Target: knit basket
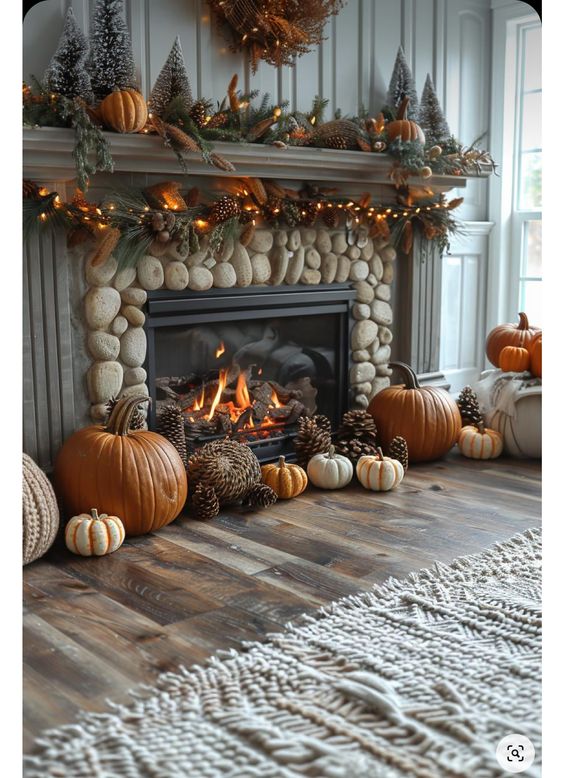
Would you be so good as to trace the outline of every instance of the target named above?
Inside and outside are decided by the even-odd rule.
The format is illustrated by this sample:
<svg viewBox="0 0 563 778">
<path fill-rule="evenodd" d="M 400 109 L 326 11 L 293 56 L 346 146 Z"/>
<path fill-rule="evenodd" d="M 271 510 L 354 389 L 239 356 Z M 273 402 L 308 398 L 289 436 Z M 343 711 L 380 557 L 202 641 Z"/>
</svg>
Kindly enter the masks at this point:
<svg viewBox="0 0 563 778">
<path fill-rule="evenodd" d="M 23 454 L 23 481 L 22 496 L 23 518 L 23 564 L 25 565 L 34 561 L 45 554 L 54 541 L 59 525 L 59 511 L 53 489 L 46 475 L 27 454 Z"/>
</svg>

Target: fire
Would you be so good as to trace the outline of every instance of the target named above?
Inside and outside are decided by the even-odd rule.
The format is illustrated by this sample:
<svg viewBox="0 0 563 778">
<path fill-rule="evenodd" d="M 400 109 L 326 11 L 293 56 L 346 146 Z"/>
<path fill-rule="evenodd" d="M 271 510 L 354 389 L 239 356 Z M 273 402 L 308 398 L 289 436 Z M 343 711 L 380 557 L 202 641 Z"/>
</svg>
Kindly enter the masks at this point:
<svg viewBox="0 0 563 778">
<path fill-rule="evenodd" d="M 224 352 L 225 354 L 225 346 L 223 342 L 221 342 L 215 353 L 215 357 L 218 359 Z"/>
<path fill-rule="evenodd" d="M 212 419 L 216 408 L 220 401 L 223 392 L 227 384 L 227 380 L 228 370 L 225 369 L 220 371 L 217 391 L 213 400 L 209 414 L 207 418 Z"/>
<path fill-rule="evenodd" d="M 251 399 L 249 394 L 245 376 L 242 372 L 238 377 L 237 384 L 235 392 L 235 396 L 236 404 L 239 408 L 245 409 L 251 405 Z"/>
<path fill-rule="evenodd" d="M 274 389 L 272 389 L 272 403 L 273 407 L 278 408 L 284 407 L 283 406 L 283 405 L 280 401 Z"/>
</svg>

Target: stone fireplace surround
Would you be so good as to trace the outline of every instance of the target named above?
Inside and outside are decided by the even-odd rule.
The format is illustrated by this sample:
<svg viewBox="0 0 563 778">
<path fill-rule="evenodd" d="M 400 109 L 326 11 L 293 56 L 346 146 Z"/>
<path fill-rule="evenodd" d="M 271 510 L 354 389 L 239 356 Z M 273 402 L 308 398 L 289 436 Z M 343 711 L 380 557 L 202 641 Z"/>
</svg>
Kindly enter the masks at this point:
<svg viewBox="0 0 563 778">
<path fill-rule="evenodd" d="M 83 319 L 86 329 L 86 343 L 92 362 L 87 371 L 86 382 L 92 421 L 99 422 L 106 417 L 106 403 L 111 396 L 149 395 L 145 366 L 147 343 L 144 327 L 147 292 L 162 289 L 177 291 L 187 289 L 203 292 L 213 287 L 223 289 L 252 286 L 313 285 L 349 282 L 357 292 L 352 310 L 350 385 L 355 408 L 365 408 L 374 394 L 389 385 L 392 332 L 391 286 L 394 275 L 395 249 L 384 240 L 367 238 L 360 241 L 361 247 L 348 240 L 346 232 L 317 227 L 286 229 L 258 229 L 247 247 L 231 240 L 226 241 L 218 252 L 212 253 L 203 238 L 199 252 L 187 256 L 179 253 L 177 244 L 172 244 L 162 256 L 144 255 L 136 266 L 119 270 L 113 256 L 103 266 L 95 267 L 86 259 L 84 269 L 87 290 L 83 300 Z"/>
</svg>

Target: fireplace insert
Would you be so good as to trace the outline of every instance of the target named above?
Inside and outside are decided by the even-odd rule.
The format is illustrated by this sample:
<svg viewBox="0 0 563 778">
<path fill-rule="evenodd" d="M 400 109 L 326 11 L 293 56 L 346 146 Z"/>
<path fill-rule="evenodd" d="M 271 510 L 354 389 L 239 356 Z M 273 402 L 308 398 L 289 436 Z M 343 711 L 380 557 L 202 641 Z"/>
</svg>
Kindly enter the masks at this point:
<svg viewBox="0 0 563 778">
<path fill-rule="evenodd" d="M 311 289 L 301 286 L 272 289 L 262 287 L 194 292 L 157 291 L 149 293 L 146 318 L 148 387 L 153 401 L 149 414 L 149 427 L 155 430 L 159 411 L 169 401 L 177 402 L 183 409 L 188 450 L 192 451 L 209 441 L 228 436 L 250 445 L 262 462 L 270 461 L 283 454 L 292 459 L 292 440 L 300 417 L 323 414 L 336 424 L 348 404 L 348 384 L 350 307 L 355 298 L 355 290 L 346 284 L 332 284 Z"/>
</svg>

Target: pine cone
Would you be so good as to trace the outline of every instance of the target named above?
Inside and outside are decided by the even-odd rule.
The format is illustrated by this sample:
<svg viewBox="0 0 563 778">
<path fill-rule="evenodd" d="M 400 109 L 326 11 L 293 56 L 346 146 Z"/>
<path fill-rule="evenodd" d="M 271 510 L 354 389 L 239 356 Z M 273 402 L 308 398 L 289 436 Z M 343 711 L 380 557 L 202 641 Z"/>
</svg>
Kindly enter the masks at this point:
<svg viewBox="0 0 563 778">
<path fill-rule="evenodd" d="M 210 213 L 210 221 L 214 224 L 218 224 L 226 221 L 232 218 L 236 218 L 240 213 L 240 205 L 238 199 L 230 195 L 224 195 L 215 202 L 212 207 Z"/>
<path fill-rule="evenodd" d="M 484 420 L 483 419 L 476 394 L 470 386 L 466 386 L 461 390 L 457 402 L 462 419 L 462 425 L 477 425 Z"/>
<path fill-rule="evenodd" d="M 192 506 L 198 519 L 205 520 L 212 519 L 218 515 L 220 507 L 219 500 L 213 488 L 207 487 L 200 483 L 195 488 L 192 498 Z"/>
<path fill-rule="evenodd" d="M 329 433 L 329 435 L 332 431 L 332 427 L 330 419 L 326 415 L 318 414 L 313 417 L 313 419 L 317 427 Z"/>
<path fill-rule="evenodd" d="M 205 101 L 201 100 L 197 100 L 193 105 L 189 113 L 190 117 L 194 122 L 198 128 L 202 128 L 206 122 L 206 109 L 207 107 Z"/>
<path fill-rule="evenodd" d="M 334 135 L 329 137 L 325 141 L 325 146 L 331 149 L 346 150 L 348 147 L 348 143 L 345 137 L 338 135 Z"/>
<path fill-rule="evenodd" d="M 353 438 L 349 440 L 339 440 L 335 442 L 335 449 L 338 454 L 348 457 L 354 464 L 358 461 L 361 456 L 374 456 L 377 452 L 377 445 Z"/>
<path fill-rule="evenodd" d="M 201 150 L 198 144 L 192 137 L 182 130 L 174 125 L 166 123 L 164 125 L 166 135 L 171 146 L 175 151 L 186 152 L 200 152 Z"/>
<path fill-rule="evenodd" d="M 405 472 L 407 471 L 409 463 L 408 456 L 408 449 L 407 442 L 402 436 L 395 436 L 389 445 L 388 456 L 399 461 L 402 465 Z"/>
<path fill-rule="evenodd" d="M 339 218 L 338 209 L 334 207 L 331 208 L 325 207 L 322 213 L 322 217 L 325 224 L 328 228 L 335 228 L 338 226 Z"/>
<path fill-rule="evenodd" d="M 294 439 L 294 448 L 296 452 L 298 464 L 305 468 L 310 460 L 315 454 L 328 452 L 331 442 L 331 437 L 328 431 L 318 426 L 314 418 L 303 417 L 298 420 L 298 432 Z"/>
<path fill-rule="evenodd" d="M 300 223 L 306 226 L 312 225 L 315 221 L 318 215 L 318 211 L 315 202 L 307 202 L 303 203 L 299 206 L 300 220 L 299 218 Z"/>
<path fill-rule="evenodd" d="M 340 426 L 337 432 L 337 437 L 339 441 L 349 441 L 355 439 L 359 441 L 367 443 L 376 448 L 377 440 L 377 428 L 373 418 L 366 410 L 352 410 L 345 413 Z"/>
<path fill-rule="evenodd" d="M 277 496 L 273 489 L 265 484 L 259 483 L 253 487 L 248 496 L 251 507 L 268 507 L 277 502 Z"/>
<path fill-rule="evenodd" d="M 322 124 L 314 131 L 311 141 L 313 145 L 328 148 L 333 148 L 352 149 L 357 148 L 357 139 L 360 135 L 360 129 L 354 122 L 344 119 L 337 119 Z"/>
<path fill-rule="evenodd" d="M 206 127 L 212 129 L 216 128 L 220 128 L 226 124 L 227 120 L 227 115 L 223 111 L 218 113 L 214 114 L 206 125 Z"/>
<path fill-rule="evenodd" d="M 146 425 L 145 422 L 145 418 L 140 409 L 142 405 L 139 405 L 133 412 L 130 422 L 129 427 L 132 431 L 145 429 Z M 106 406 L 107 414 L 106 423 L 114 408 L 118 401 L 117 397 L 112 397 L 107 401 Z"/>
<path fill-rule="evenodd" d="M 283 206 L 283 215 L 288 226 L 292 227 L 296 226 L 299 222 L 301 216 L 299 208 L 295 202 L 285 202 Z"/>
<path fill-rule="evenodd" d="M 158 432 L 173 444 L 180 456 L 185 467 L 187 464 L 187 453 L 184 420 L 184 415 L 180 406 L 175 403 L 170 403 L 163 407 L 158 417 L 157 422 Z"/>
</svg>

